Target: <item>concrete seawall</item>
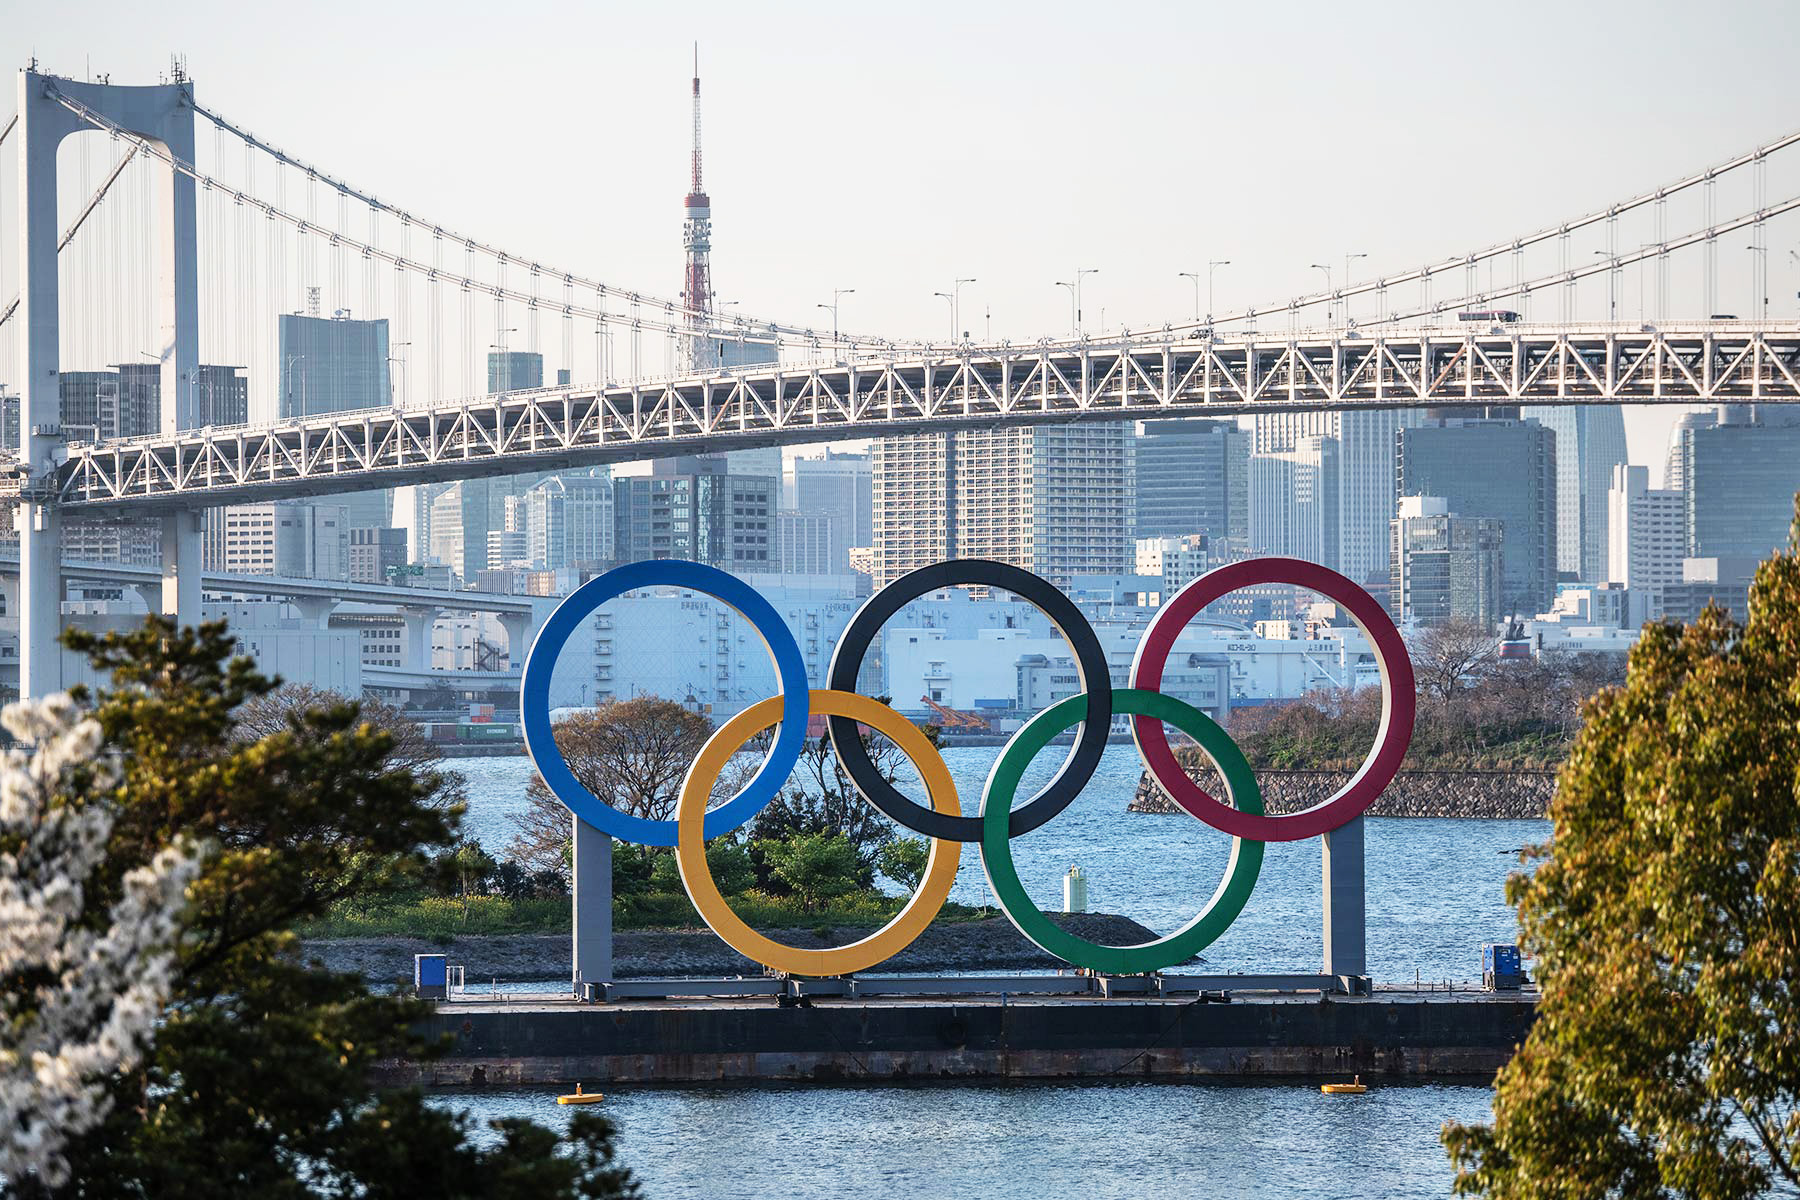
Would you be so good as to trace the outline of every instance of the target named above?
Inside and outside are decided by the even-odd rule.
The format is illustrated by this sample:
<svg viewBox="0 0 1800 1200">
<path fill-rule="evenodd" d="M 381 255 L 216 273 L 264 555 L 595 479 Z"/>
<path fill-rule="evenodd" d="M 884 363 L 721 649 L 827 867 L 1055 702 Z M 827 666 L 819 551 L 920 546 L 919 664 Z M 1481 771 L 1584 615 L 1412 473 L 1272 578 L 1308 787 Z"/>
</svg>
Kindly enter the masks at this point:
<svg viewBox="0 0 1800 1200">
<path fill-rule="evenodd" d="M 1402 770 L 1366 812 L 1373 817 L 1440 817 L 1538 819 L 1545 817 L 1556 786 L 1555 772 L 1538 770 Z M 1352 778 L 1352 771 L 1270 770 L 1256 773 L 1267 813 L 1278 814 L 1300 811 L 1326 801 Z M 1133 812 L 1170 813 L 1182 812 L 1147 775 L 1143 773 L 1128 809 Z M 1188 746 L 1176 750 L 1189 775 L 1213 795 L 1223 796 L 1223 785 L 1215 769 Z"/>
<path fill-rule="evenodd" d="M 565 1083 L 654 1085 L 775 1082 L 843 1083 L 911 1081 L 1322 1076 L 1423 1077 L 1489 1075 L 1506 1062 L 1533 1020 L 1535 996 L 1407 991 L 1353 997 L 1311 995 L 1236 997 L 1230 1003 L 1138 998 L 817 999 L 808 1006 L 780 1007 L 767 1000 L 645 1001 L 593 1007 L 560 1000 L 527 1004 L 458 1004 L 441 1006 L 425 1032 L 451 1038 L 449 1056 L 431 1063 L 392 1062 L 383 1069 L 384 1082 L 450 1088 Z"/>
</svg>

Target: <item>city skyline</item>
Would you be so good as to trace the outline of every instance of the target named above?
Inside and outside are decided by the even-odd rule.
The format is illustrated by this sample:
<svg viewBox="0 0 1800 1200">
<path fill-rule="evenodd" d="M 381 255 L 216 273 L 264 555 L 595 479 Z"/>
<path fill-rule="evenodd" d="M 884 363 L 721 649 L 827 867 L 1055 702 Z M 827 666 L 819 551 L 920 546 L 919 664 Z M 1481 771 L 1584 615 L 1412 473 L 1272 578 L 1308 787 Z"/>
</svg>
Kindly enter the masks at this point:
<svg viewBox="0 0 1800 1200">
<path fill-rule="evenodd" d="M 507 133 L 511 163 L 541 156 L 576 193 L 605 195 L 600 221 L 584 206 L 519 202 L 498 176 L 444 171 L 457 157 L 431 121 L 376 144 L 357 137 L 359 105 L 393 109 L 447 75 L 474 70 L 489 41 L 464 37 L 472 10 L 451 8 L 439 24 L 384 12 L 355 14 L 372 47 L 386 35 L 434 44 L 433 67 L 383 60 L 354 95 L 317 85 L 302 45 L 333 27 L 331 17 L 301 29 L 291 62 L 266 63 L 244 51 L 257 26 L 209 20 L 203 4 L 150 16 L 122 6 L 87 31 L 29 12 L 0 43 L 19 62 L 36 53 L 46 69 L 149 81 L 180 50 L 208 98 L 285 145 L 334 145 L 333 165 L 350 178 L 551 259 L 592 265 L 607 277 L 658 292 L 679 268 L 679 195 L 689 156 L 687 89 L 693 35 L 701 36 L 708 97 L 708 185 L 722 214 L 714 248 L 715 291 L 749 311 L 802 317 L 845 288 L 841 326 L 862 333 L 938 337 L 944 309 L 933 293 L 972 275 L 960 298 L 962 324 L 981 340 L 992 308 L 994 337 L 1026 338 L 1067 329 L 1069 296 L 1055 284 L 1083 261 L 1101 268 L 1083 281 L 1082 326 L 1091 330 L 1185 318 L 1201 301 L 1183 274 L 1229 258 L 1212 276 L 1218 311 L 1317 289 L 1327 276 L 1402 269 L 1467 244 L 1494 241 L 1604 205 L 1619 192 L 1648 188 L 1780 132 L 1779 71 L 1754 69 L 1785 40 L 1774 35 L 1744 45 L 1723 22 L 1675 48 L 1655 34 L 1656 21 L 1609 21 L 1605 9 L 1554 13 L 1560 24 L 1604 26 L 1612 55 L 1539 46 L 1540 84 L 1508 100 L 1499 119 L 1456 105 L 1419 104 L 1414 93 L 1465 82 L 1453 62 L 1426 56 L 1391 74 L 1356 65 L 1392 61 L 1381 40 L 1386 25 L 1321 8 L 1299 36 L 1339 44 L 1328 69 L 1240 62 L 1224 54 L 1199 76 L 1183 70 L 1179 49 L 1137 50 L 1165 68 L 1144 72 L 1124 50 L 1129 34 L 1105 28 L 1076 88 L 1032 76 L 1030 53 L 984 55 L 982 39 L 932 41 L 939 56 L 981 59 L 982 66 L 895 104 L 879 81 L 900 72 L 924 31 L 884 30 L 881 53 L 859 56 L 855 73 L 828 48 L 868 18 L 832 10 L 832 20 L 783 22 L 779 40 L 766 23 L 721 9 L 611 13 L 605 22 L 572 7 L 518 16 L 501 37 L 557 63 L 597 43 L 632 51 L 608 55 L 607 72 L 638 98 L 630 122 L 602 121 L 604 154 L 568 156 L 530 124 Z M 1136 194 L 1113 187 L 1106 173 L 1075 173 L 1023 206 L 1000 197 L 1009 184 L 982 164 L 978 138 L 944 137 L 933 157 L 963 179 L 958 205 L 858 189 L 855 204 L 795 203 L 770 173 L 770 129 L 816 128 L 821 147 L 854 144 L 898 123 L 956 131 L 1026 112 L 1026 149 L 1100 131 L 1185 204 L 1155 220 L 1159 237 L 1147 240 Z M 1329 192 L 1204 187 L 1209 156 L 1202 139 L 1186 157 L 1150 146 L 1151 130 L 1230 128 L 1216 114 L 1253 106 L 1268 146 L 1311 133 L 1322 110 L 1353 132 L 1354 151 L 1332 156 Z M 1461 156 L 1396 196 L 1381 163 L 1503 126 L 1510 136 L 1555 144 L 1563 110 L 1574 106 L 1628 117 L 1644 136 L 1583 152 L 1569 171 L 1478 172 Z M 491 144 L 517 115 L 471 92 L 430 87 L 445 129 L 474 144 Z M 1627 413 L 1631 460 L 1659 472 L 1673 410 Z M 1160 24 L 1220 44 L 1251 32 L 1248 14 L 1164 11 Z M 1791 307 L 1799 267 L 1775 245 L 1766 261 L 1774 312 Z M 1752 256 L 1734 244 L 1720 253 L 1720 298 L 1748 295 Z M 584 112 L 573 70 L 541 72 L 545 101 Z M 1741 5 L 1740 14 L 1771 29 L 1800 25 L 1800 16 L 1777 5 Z M 1624 271 L 1613 315 L 1637 316 L 1644 273 Z M 333 55 L 348 76 L 376 62 L 370 51 L 334 40 Z M 1025 47 L 1054 39 L 1056 22 L 1017 22 Z M 1110 118 L 1137 109 L 1158 113 L 1139 130 Z M 816 96 L 834 88 L 856 102 L 821 106 Z M 632 188 L 605 186 L 613 170 L 630 172 Z M 844 267 L 837 246 L 857 244 L 858 260 Z M 1432 11 L 1450 37 L 1461 17 Z M 1409 104 L 1409 122 L 1390 121 L 1395 104 Z M 1728 70 L 1712 43 L 1744 61 Z M 857 237 L 871 225 L 895 236 Z"/>
</svg>

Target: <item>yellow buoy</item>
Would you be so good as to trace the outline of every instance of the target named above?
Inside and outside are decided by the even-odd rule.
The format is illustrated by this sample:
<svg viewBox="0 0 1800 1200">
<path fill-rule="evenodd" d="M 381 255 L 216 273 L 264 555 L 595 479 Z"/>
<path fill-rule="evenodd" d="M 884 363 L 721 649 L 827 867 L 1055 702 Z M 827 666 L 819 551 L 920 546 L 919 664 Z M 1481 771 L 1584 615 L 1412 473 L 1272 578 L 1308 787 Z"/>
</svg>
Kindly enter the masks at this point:
<svg viewBox="0 0 1800 1200">
<path fill-rule="evenodd" d="M 1360 1075 L 1356 1075 L 1351 1083 L 1330 1083 L 1321 1085 L 1321 1092 L 1327 1094 L 1345 1094 L 1358 1095 L 1367 1093 L 1368 1088 L 1360 1082 Z"/>
<path fill-rule="evenodd" d="M 605 1099 L 602 1093 L 585 1093 L 578 1082 L 576 1093 L 558 1096 L 557 1103 L 563 1105 L 596 1103 Z"/>
</svg>

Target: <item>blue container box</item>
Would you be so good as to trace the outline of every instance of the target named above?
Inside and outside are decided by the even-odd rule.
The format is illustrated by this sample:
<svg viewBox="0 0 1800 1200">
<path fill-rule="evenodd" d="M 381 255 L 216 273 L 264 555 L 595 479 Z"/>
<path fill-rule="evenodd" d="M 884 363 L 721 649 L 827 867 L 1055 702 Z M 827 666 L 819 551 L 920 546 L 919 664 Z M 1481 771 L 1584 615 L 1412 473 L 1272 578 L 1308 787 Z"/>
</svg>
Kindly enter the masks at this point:
<svg viewBox="0 0 1800 1200">
<path fill-rule="evenodd" d="M 1483 945 L 1483 985 L 1489 990 L 1521 988 L 1524 981 L 1519 950 L 1516 944 L 1505 944 L 1492 943 Z"/>
<path fill-rule="evenodd" d="M 418 996 L 424 999 L 447 999 L 447 960 L 444 954 L 417 954 L 415 958 L 415 985 Z"/>
</svg>

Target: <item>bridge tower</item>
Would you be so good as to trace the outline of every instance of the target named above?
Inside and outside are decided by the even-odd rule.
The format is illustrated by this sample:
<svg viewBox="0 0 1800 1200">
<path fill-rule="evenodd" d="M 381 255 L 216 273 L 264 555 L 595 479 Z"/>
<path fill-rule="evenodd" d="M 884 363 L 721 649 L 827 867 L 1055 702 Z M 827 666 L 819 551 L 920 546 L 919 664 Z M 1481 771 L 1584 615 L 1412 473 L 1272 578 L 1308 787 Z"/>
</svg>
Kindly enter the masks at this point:
<svg viewBox="0 0 1800 1200">
<path fill-rule="evenodd" d="M 62 652 L 58 643 L 63 583 L 55 472 L 66 457 L 66 441 L 61 428 L 57 149 L 66 136 L 95 129 L 65 99 L 136 135 L 162 145 L 175 159 L 192 164 L 195 151 L 195 116 L 190 82 L 178 68 L 172 82 L 147 87 L 81 82 L 25 70 L 20 73 L 17 114 L 20 253 L 18 287 L 23 333 L 19 457 L 29 471 L 18 510 L 20 541 L 20 695 L 38 698 L 62 689 Z M 198 362 L 197 221 L 194 179 L 157 161 L 158 286 L 160 310 L 161 426 L 165 435 L 194 425 L 195 379 Z M 188 625 L 199 622 L 200 538 L 197 511 L 182 511 L 163 519 L 163 611 Z"/>
</svg>

